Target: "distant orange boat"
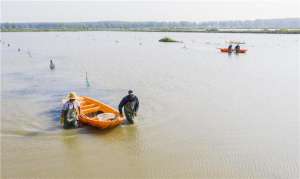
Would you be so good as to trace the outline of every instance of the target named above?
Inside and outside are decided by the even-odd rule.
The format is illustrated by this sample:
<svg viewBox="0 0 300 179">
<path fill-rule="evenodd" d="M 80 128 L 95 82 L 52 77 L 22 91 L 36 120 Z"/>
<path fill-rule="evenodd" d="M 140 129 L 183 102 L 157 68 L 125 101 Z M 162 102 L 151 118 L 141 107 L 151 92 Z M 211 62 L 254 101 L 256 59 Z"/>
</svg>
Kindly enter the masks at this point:
<svg viewBox="0 0 300 179">
<path fill-rule="evenodd" d="M 81 113 L 79 117 L 80 122 L 99 128 L 104 129 L 116 127 L 124 122 L 124 118 L 120 116 L 119 111 L 112 107 L 102 102 L 89 97 L 83 96 L 82 95 L 79 99 L 81 111 Z"/>
<path fill-rule="evenodd" d="M 221 52 L 230 53 L 228 50 L 228 48 L 219 48 Z M 247 49 L 240 49 L 238 53 L 246 53 L 247 51 Z M 235 52 L 235 50 L 230 51 L 233 52 Z"/>
</svg>

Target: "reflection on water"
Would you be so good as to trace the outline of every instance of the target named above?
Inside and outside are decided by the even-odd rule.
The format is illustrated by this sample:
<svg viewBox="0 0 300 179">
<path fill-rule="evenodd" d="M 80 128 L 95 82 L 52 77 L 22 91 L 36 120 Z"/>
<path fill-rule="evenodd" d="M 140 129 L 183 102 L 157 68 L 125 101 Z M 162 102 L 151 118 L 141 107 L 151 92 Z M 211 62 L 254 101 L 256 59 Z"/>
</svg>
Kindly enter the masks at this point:
<svg viewBox="0 0 300 179">
<path fill-rule="evenodd" d="M 6 42 L 2 47 L 1 72 L 2 83 L 1 102 L 2 112 L 1 116 L 2 162 L 2 177 L 13 178 L 62 178 L 85 178 L 89 177 L 120 178 L 299 178 L 298 147 L 298 102 L 296 97 L 299 90 L 298 85 L 299 35 L 223 34 L 173 33 L 90 32 L 50 32 L 48 33 L 2 33 L 2 40 Z M 62 104 L 61 99 L 71 91 L 75 91 L 80 95 L 90 96 L 116 107 L 129 88 L 133 89 L 140 99 L 141 107 L 135 125 L 125 125 L 109 130 L 101 130 L 87 126 L 78 129 L 64 130 L 59 126 L 59 117 Z M 241 46 L 249 49 L 246 54 L 221 54 L 218 49 L 227 46 L 225 40 L 238 39 L 247 43 Z M 184 45 L 159 43 L 157 40 L 167 35 L 184 42 Z M 55 70 L 49 70 L 49 59 L 55 59 Z M 12 46 L 7 46 L 8 41 Z"/>
</svg>

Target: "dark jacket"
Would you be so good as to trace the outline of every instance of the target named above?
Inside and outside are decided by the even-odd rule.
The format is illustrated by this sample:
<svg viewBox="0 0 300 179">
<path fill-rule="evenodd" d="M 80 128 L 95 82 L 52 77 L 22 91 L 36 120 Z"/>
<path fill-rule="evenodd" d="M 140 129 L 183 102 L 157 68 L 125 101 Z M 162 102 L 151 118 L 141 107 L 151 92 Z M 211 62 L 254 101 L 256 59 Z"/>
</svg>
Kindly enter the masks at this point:
<svg viewBox="0 0 300 179">
<path fill-rule="evenodd" d="M 133 110 L 135 112 L 137 112 L 139 108 L 139 101 L 137 97 L 138 96 L 132 95 L 134 94 L 130 94 L 126 96 L 121 100 L 121 101 L 118 108 L 119 108 L 120 115 L 121 114 L 123 114 L 122 109 L 126 104 L 131 103 L 133 107 L 132 111 Z"/>
</svg>

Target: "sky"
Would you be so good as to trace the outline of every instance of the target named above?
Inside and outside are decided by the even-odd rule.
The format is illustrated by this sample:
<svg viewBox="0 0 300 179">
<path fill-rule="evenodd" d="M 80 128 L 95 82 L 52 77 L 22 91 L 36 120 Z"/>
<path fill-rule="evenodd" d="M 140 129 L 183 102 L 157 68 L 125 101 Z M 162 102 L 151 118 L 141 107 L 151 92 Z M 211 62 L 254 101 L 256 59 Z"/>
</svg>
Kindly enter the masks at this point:
<svg viewBox="0 0 300 179">
<path fill-rule="evenodd" d="M 123 21 L 193 21 L 198 22 L 218 20 L 247 20 L 262 19 L 300 17 L 300 0 L 215 0 L 179 1 L 148 1 L 144 0 L 134 1 L 127 1 L 123 0 L 113 1 L 72 1 L 68 0 L 60 1 L 24 1 L 1 0 L 1 22 L 59 22 L 104 21 L 118 20 Z"/>
</svg>

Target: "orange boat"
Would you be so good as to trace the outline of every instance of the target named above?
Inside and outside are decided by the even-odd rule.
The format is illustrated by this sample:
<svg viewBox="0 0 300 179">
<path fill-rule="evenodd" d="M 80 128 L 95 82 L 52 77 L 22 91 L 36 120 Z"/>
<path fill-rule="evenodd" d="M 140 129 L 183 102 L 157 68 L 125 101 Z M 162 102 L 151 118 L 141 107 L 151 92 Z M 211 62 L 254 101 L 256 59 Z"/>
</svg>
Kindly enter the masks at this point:
<svg viewBox="0 0 300 179">
<path fill-rule="evenodd" d="M 120 116 L 119 111 L 114 108 L 100 101 L 84 96 L 80 96 L 79 99 L 81 111 L 81 115 L 79 117 L 80 122 L 99 128 L 103 129 L 116 127 L 124 122 L 124 118 Z"/>
<path fill-rule="evenodd" d="M 221 52 L 223 52 L 228 53 L 228 51 L 229 53 L 228 48 L 219 48 Z M 238 53 L 246 53 L 247 49 L 240 49 Z M 235 50 L 232 50 L 232 52 L 235 52 Z"/>
</svg>

